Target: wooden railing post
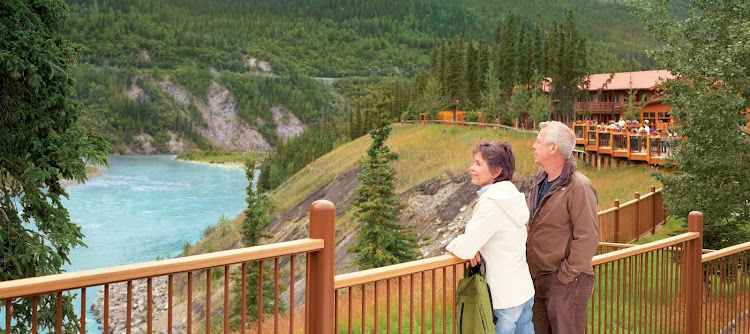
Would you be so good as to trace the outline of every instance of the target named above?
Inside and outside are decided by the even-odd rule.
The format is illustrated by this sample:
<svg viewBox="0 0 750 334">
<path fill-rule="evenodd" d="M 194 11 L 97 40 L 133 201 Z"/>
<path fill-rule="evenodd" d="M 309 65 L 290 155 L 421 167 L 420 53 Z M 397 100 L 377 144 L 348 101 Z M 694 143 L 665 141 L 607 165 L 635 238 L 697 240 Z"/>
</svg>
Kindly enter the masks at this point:
<svg viewBox="0 0 750 334">
<path fill-rule="evenodd" d="M 635 192 L 634 199 L 636 200 L 634 204 L 635 204 L 636 208 L 635 225 L 635 240 L 638 240 L 644 232 L 640 230 L 640 211 L 641 207 L 640 202 L 640 192 Z"/>
<path fill-rule="evenodd" d="M 650 189 L 652 204 L 652 234 L 656 234 L 656 228 L 658 223 L 656 214 L 657 210 L 656 190 L 655 186 L 651 186 Z"/>
<path fill-rule="evenodd" d="M 702 292 L 702 278 L 703 274 L 701 256 L 702 258 L 703 224 L 703 213 L 694 211 L 689 213 L 688 220 L 688 232 L 700 232 L 700 237 L 689 242 L 687 251 L 686 274 L 685 280 L 686 284 L 685 288 L 686 308 L 686 320 L 685 324 L 686 334 L 700 334 L 701 322 Z"/>
<path fill-rule="evenodd" d="M 619 199 L 615 199 L 614 202 L 614 221 L 615 235 L 614 242 L 619 243 L 623 242 L 622 239 L 620 227 L 620 216 L 619 209 L 620 203 Z"/>
<path fill-rule="evenodd" d="M 310 261 L 307 285 L 307 290 L 309 298 L 305 306 L 306 314 L 306 323 L 311 334 L 327 334 L 333 332 L 334 310 L 334 281 L 335 259 L 335 206 L 330 201 L 318 200 L 313 203 L 310 208 L 310 227 L 309 238 L 324 240 L 324 248 L 320 251 L 310 253 L 309 260 Z"/>
</svg>

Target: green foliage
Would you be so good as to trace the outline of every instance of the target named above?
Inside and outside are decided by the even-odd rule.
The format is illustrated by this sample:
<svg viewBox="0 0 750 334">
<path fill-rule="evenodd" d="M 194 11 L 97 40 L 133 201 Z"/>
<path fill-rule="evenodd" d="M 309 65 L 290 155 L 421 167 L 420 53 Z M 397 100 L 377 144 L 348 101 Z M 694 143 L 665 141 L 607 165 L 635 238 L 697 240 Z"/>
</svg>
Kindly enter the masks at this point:
<svg viewBox="0 0 750 334">
<path fill-rule="evenodd" d="M 173 71 L 175 82 L 186 88 L 189 92 L 202 101 L 207 101 L 208 97 L 208 92 L 210 84 L 213 78 L 213 76 L 208 69 L 202 68 L 194 65 L 187 67 L 180 67 Z"/>
<path fill-rule="evenodd" d="M 245 165 L 246 176 L 248 183 L 246 190 L 247 195 L 246 199 L 247 207 L 244 213 L 244 218 L 240 226 L 244 247 L 259 246 L 262 238 L 269 238 L 273 236 L 262 231 L 269 224 L 272 204 L 264 191 L 253 189 L 252 182 L 254 178 L 255 162 L 248 161 Z M 252 319 L 258 316 L 258 290 L 260 266 L 252 263 L 246 273 L 246 314 Z M 263 266 L 263 313 L 274 312 L 274 288 L 271 268 L 269 262 Z M 232 311 L 235 315 L 241 313 L 242 299 L 242 272 L 233 275 L 234 285 L 234 307 Z M 286 309 L 286 305 L 280 302 L 280 310 Z"/>
<path fill-rule="evenodd" d="M 548 97 L 544 94 L 533 92 L 529 100 L 529 107 L 528 111 L 531 121 L 535 124 L 545 121 L 549 120 L 549 117 L 551 108 L 551 104 Z"/>
<path fill-rule="evenodd" d="M 479 122 L 480 119 L 478 111 L 468 111 L 464 116 L 464 121 L 469 122 Z"/>
<path fill-rule="evenodd" d="M 645 100 L 637 101 L 637 91 L 633 89 L 629 89 L 627 93 L 622 109 L 625 110 L 625 120 L 640 120 L 639 113 L 643 108 L 647 102 Z"/>
<path fill-rule="evenodd" d="M 438 81 L 432 78 L 429 78 L 423 93 L 422 96 L 416 98 L 415 101 L 410 104 L 407 115 L 402 118 L 414 120 L 418 118 L 419 113 L 426 113 L 428 119 L 436 119 L 437 117 L 438 111 L 445 110 L 448 104 L 447 100 L 442 96 L 440 85 Z"/>
<path fill-rule="evenodd" d="M 80 228 L 71 219 L 61 200 L 68 195 L 59 182 L 61 178 L 85 182 L 85 164 L 106 165 L 110 146 L 101 135 L 84 130 L 78 120 L 82 113 L 80 104 L 75 99 L 75 83 L 69 71 L 79 55 L 81 47 L 60 36 L 60 26 L 67 19 L 68 9 L 62 1 L 29 2 L 23 1 L 2 1 L 0 5 L 0 79 L 0 197 L 0 252 L 0 281 L 5 281 L 60 273 L 72 248 L 84 245 Z M 31 309 L 30 299 L 13 300 L 14 333 L 30 332 Z M 55 323 L 56 295 L 45 295 L 39 299 L 39 328 L 50 330 Z M 63 327 L 66 332 L 77 332 L 76 318 L 71 302 L 72 296 L 65 294 L 63 304 Z"/>
<path fill-rule="evenodd" d="M 275 152 L 267 160 L 268 165 L 267 170 L 269 189 L 275 189 L 295 173 L 322 155 L 331 151 L 340 136 L 338 128 L 332 123 L 328 123 L 327 125 L 319 128 L 308 129 L 298 136 L 291 139 L 285 144 L 279 143 Z M 260 176 L 263 177 L 263 171 Z"/>
<path fill-rule="evenodd" d="M 750 240 L 750 181 L 750 137 L 743 126 L 747 122 L 746 109 L 750 102 L 750 68 L 746 67 L 750 60 L 750 30 L 746 19 L 750 14 L 750 3 L 743 1 L 720 1 L 694 0 L 688 19 L 676 19 L 670 16 L 666 1 L 633 1 L 644 22 L 665 45 L 655 53 L 656 58 L 681 79 L 665 82 L 663 98 L 669 104 L 677 125 L 674 130 L 684 137 L 670 161 L 675 162 L 678 172 L 661 174 L 659 178 L 665 185 L 665 204 L 671 214 L 684 219 L 693 209 L 704 213 L 704 248 L 718 249 Z"/>
<path fill-rule="evenodd" d="M 361 171 L 358 177 L 362 184 L 357 189 L 357 197 L 354 204 L 358 208 L 356 215 L 361 224 L 356 233 L 356 243 L 349 249 L 356 254 L 354 262 L 361 269 L 375 268 L 412 260 L 417 257 L 416 251 L 418 247 L 416 235 L 399 225 L 396 212 L 397 202 L 394 192 L 394 171 L 390 165 L 391 161 L 397 159 L 397 155 L 391 152 L 384 144 L 391 130 L 389 125 L 370 131 L 373 142 L 368 151 L 368 155 L 360 163 Z"/>
<path fill-rule="evenodd" d="M 494 122 L 503 117 L 502 110 L 503 112 L 501 97 L 502 99 L 502 94 L 501 81 L 495 76 L 495 65 L 491 61 L 484 75 L 486 90 L 481 94 L 482 106 L 485 111 L 485 120 L 488 122 Z"/>
</svg>

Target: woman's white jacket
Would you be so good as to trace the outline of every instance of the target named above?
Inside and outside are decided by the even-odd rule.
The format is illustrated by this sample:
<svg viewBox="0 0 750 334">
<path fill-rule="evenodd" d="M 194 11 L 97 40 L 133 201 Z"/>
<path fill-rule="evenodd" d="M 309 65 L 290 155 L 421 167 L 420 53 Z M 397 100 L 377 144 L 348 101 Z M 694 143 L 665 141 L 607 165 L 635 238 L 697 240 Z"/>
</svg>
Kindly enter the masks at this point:
<svg viewBox="0 0 750 334">
<path fill-rule="evenodd" d="M 527 223 L 529 218 L 529 213 L 524 194 L 518 191 L 514 184 L 509 181 L 503 181 L 483 187 L 478 193 L 479 197 L 474 208 L 471 220 L 467 223 L 464 234 L 458 236 L 447 245 L 446 249 L 461 259 L 470 259 L 479 251 L 486 262 L 486 272 L 485 279 L 490 288 L 492 300 L 493 309 L 503 309 L 518 306 L 529 300 L 534 294 L 534 289 L 526 260 Z"/>
</svg>

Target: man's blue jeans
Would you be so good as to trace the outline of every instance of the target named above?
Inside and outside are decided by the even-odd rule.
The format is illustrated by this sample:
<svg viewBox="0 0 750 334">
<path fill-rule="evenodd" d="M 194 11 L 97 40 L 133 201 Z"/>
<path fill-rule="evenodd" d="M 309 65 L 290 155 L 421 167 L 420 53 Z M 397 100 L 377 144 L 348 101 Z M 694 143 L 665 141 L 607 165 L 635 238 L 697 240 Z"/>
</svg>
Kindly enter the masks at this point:
<svg viewBox="0 0 750 334">
<path fill-rule="evenodd" d="M 503 309 L 497 309 L 493 310 L 493 313 L 498 319 L 495 329 L 495 334 L 534 334 L 534 329 L 532 321 L 532 309 L 534 298 L 532 297 L 526 303 L 514 307 Z"/>
</svg>

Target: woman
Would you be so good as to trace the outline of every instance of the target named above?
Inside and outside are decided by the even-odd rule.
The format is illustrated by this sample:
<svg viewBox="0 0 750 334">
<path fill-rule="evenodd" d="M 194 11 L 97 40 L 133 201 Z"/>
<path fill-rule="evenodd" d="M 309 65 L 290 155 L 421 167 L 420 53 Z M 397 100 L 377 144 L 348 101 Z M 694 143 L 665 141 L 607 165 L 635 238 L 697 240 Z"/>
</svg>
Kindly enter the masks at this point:
<svg viewBox="0 0 750 334">
<path fill-rule="evenodd" d="M 529 217 L 529 213 L 524 194 L 520 192 L 511 181 L 515 167 L 515 160 L 510 144 L 499 142 L 482 142 L 473 150 L 474 162 L 470 169 L 472 184 L 481 187 L 471 220 L 467 223 L 464 234 L 458 236 L 448 244 L 447 250 L 459 258 L 470 260 L 472 265 L 478 264 L 480 252 L 485 261 L 486 269 L 485 279 L 490 289 L 494 315 L 498 318 L 495 330 L 496 334 L 533 334 L 532 311 L 534 289 L 526 260 L 526 246 L 527 232 L 526 227 Z"/>
</svg>

